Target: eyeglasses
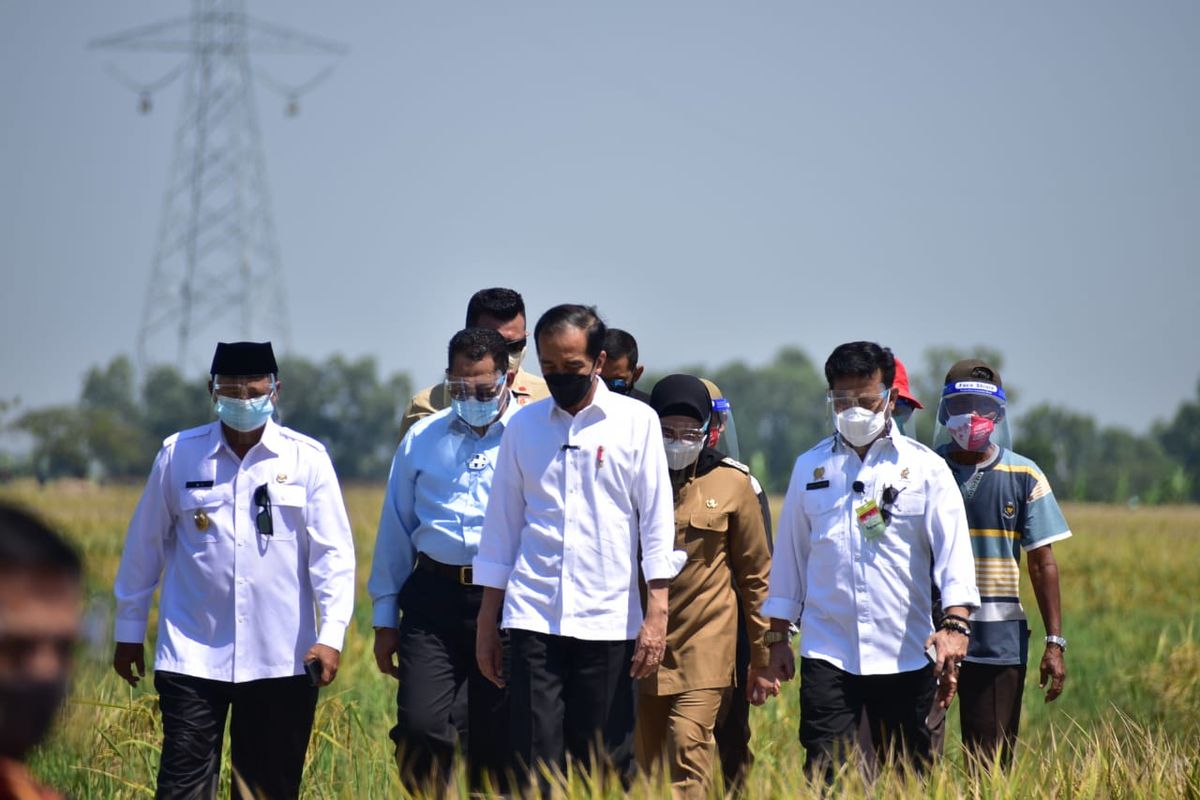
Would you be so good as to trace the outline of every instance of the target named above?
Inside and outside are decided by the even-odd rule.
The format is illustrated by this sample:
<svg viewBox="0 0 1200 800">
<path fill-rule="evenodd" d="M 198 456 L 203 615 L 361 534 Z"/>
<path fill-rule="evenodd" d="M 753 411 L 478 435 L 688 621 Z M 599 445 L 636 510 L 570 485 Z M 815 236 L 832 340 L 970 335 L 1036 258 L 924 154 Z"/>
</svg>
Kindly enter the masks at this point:
<svg viewBox="0 0 1200 800">
<path fill-rule="evenodd" d="M 251 381 L 213 383 L 212 390 L 214 395 L 231 398 L 249 399 L 254 400 L 271 394 L 276 389 L 276 382 L 272 380 L 264 381 L 258 379 Z"/>
<path fill-rule="evenodd" d="M 447 377 L 445 381 L 445 388 L 450 398 L 454 400 L 463 400 L 474 399 L 483 401 L 495 399 L 501 392 L 507 380 L 507 375 L 501 374 L 491 381 L 458 379 Z"/>
<path fill-rule="evenodd" d="M 703 442 L 706 436 L 706 431 L 700 427 L 692 428 L 674 428 L 664 427 L 662 430 L 664 442 L 669 443 L 677 441 L 687 444 L 694 444 Z"/>
<path fill-rule="evenodd" d="M 876 411 L 887 402 L 891 390 L 886 389 L 881 392 L 877 393 L 854 390 L 828 390 L 826 397 L 827 401 L 833 408 L 836 414 L 854 407 L 858 407 L 872 411 Z"/>
<path fill-rule="evenodd" d="M 259 534 L 265 536 L 273 536 L 273 520 L 271 510 L 271 504 L 268 492 L 268 484 L 263 484 L 256 489 L 253 495 L 253 502 L 259 509 L 255 517 L 255 525 Z"/>
<path fill-rule="evenodd" d="M 895 503 L 901 491 L 892 486 L 885 486 L 881 495 L 880 513 L 885 525 L 890 524 L 892 516 L 891 508 Z"/>
<path fill-rule="evenodd" d="M 515 355 L 520 353 L 527 347 L 527 337 L 516 340 L 512 340 L 506 341 L 506 347 L 510 355 Z"/>
</svg>

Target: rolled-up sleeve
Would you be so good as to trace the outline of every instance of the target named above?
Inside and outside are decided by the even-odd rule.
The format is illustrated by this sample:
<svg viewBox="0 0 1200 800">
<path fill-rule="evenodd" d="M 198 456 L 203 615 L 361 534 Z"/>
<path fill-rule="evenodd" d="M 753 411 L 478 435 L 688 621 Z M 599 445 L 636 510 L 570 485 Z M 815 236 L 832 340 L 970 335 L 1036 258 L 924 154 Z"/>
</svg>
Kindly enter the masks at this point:
<svg viewBox="0 0 1200 800">
<path fill-rule="evenodd" d="M 341 651 L 344 643 L 344 635 L 352 616 L 355 584 L 355 553 L 351 528 L 336 473 L 327 455 L 323 453 L 314 471 L 313 482 L 310 486 L 307 513 L 307 531 L 309 542 L 309 573 L 321 619 L 317 642 Z"/>
<path fill-rule="evenodd" d="M 397 627 L 399 619 L 399 594 L 412 571 L 416 553 L 411 537 L 416 527 L 415 506 L 416 471 L 413 467 L 412 436 L 407 433 L 397 449 L 391 468 L 385 498 L 382 505 L 367 588 L 373 604 L 372 623 L 374 627 Z"/>
<path fill-rule="evenodd" d="M 763 616 L 793 622 L 802 616 L 806 594 L 806 573 L 809 553 L 811 546 L 811 529 L 803 508 L 803 482 L 798 463 L 793 472 L 781 511 L 776 537 L 768 588 L 768 595 L 762 609 Z"/>
<path fill-rule="evenodd" d="M 473 579 L 476 584 L 506 590 L 520 547 L 521 535 L 525 525 L 525 510 L 524 481 L 516 451 L 521 430 L 518 424 L 519 416 L 513 418 L 501 439 L 478 550 L 473 560 Z"/>
<path fill-rule="evenodd" d="M 955 606 L 965 606 L 972 609 L 979 607 L 980 598 L 977 586 L 975 566 L 965 508 L 961 493 L 948 467 L 940 463 L 931 471 L 927 488 L 926 527 L 929 533 L 931 550 L 933 554 L 933 578 L 940 591 L 943 609 Z"/>
<path fill-rule="evenodd" d="M 633 498 L 637 511 L 642 557 L 642 572 L 647 581 L 675 578 L 686 560 L 686 552 L 674 550 L 675 534 L 673 497 L 660 424 L 657 415 L 648 417 L 647 434 L 642 445 L 642 463 L 633 480 Z"/>
<path fill-rule="evenodd" d="M 165 446 L 157 456 L 146 484 L 129 526 L 121 559 L 114 585 L 116 608 L 114 638 L 116 642 L 135 643 L 144 642 L 152 598 L 161 578 L 165 561 L 164 539 L 170 534 L 173 524 L 173 516 L 168 503 L 166 488 L 169 484 L 170 452 Z"/>
</svg>

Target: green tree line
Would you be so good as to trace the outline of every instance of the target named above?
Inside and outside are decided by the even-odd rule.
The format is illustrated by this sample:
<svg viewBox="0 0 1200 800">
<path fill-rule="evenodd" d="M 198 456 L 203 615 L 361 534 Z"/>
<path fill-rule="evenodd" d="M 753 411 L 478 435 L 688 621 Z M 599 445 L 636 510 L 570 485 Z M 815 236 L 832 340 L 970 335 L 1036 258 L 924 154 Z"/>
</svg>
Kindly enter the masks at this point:
<svg viewBox="0 0 1200 800">
<path fill-rule="evenodd" d="M 0 472 L 35 475 L 40 478 L 85 477 L 108 480 L 138 480 L 145 476 L 161 441 L 172 433 L 213 419 L 204 376 L 184 376 L 168 365 L 151 369 L 138 382 L 131 360 L 123 356 L 87 371 L 77 403 L 24 411 L 14 398 L 0 398 L 0 425 L 27 434 L 33 443 L 27 456 L 0 461 Z M 1020 413 L 1020 387 L 1005 383 L 1014 416 L 1015 449 L 1039 463 L 1061 500 L 1158 503 L 1200 501 L 1200 382 L 1195 397 L 1181 404 L 1172 419 L 1156 423 L 1147 434 L 1137 434 L 1119 427 L 1099 425 L 1092 417 L 1057 404 L 1041 404 Z M 337 355 L 320 362 L 293 356 L 280 361 L 282 422 L 325 443 L 343 481 L 384 481 L 396 444 L 400 415 L 414 387 L 404 372 L 382 377 L 373 358 L 350 359 Z M 832 419 L 825 402 L 826 383 L 820 366 L 799 348 L 785 347 L 761 367 L 738 361 L 716 368 L 692 367 L 681 370 L 713 379 L 733 405 L 741 455 L 770 492 L 784 491 L 795 458 L 832 431 Z M 984 357 L 1003 372 L 1003 355 L 988 347 L 964 349 L 940 347 L 927 350 L 921 360 L 908 363 L 913 392 L 928 408 L 915 414 L 908 433 L 927 443 L 931 440 L 937 401 L 947 367 L 966 354 Z M 640 385 L 648 390 L 655 378 L 649 374 Z"/>
</svg>

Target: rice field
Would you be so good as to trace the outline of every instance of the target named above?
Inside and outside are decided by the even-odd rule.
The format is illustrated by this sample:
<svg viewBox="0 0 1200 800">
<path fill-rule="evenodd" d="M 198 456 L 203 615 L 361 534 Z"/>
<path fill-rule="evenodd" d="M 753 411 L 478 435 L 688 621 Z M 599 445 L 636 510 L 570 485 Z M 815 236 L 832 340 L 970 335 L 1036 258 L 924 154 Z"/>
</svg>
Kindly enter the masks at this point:
<svg viewBox="0 0 1200 800">
<path fill-rule="evenodd" d="M 1030 671 L 1025 694 L 1021 745 L 1011 772 L 967 773 L 959 750 L 956 706 L 951 712 L 945 758 L 923 779 L 887 768 L 873 786 L 865 784 L 853 766 L 844 770 L 835 794 L 846 797 L 1113 798 L 1200 797 L 1200 507 L 1076 506 L 1064 508 L 1076 536 L 1055 546 L 1061 572 L 1068 673 L 1065 695 L 1052 705 L 1044 703 L 1035 681 L 1042 629 L 1031 592 L 1023 591 L 1033 630 Z M 37 777 L 76 798 L 131 798 L 152 796 L 161 736 L 152 682 L 131 689 L 111 671 L 112 588 L 127 521 L 141 489 L 63 482 L 48 485 L 16 484 L 0 487 L 0 498 L 31 506 L 61 528 L 84 554 L 87 570 L 87 640 L 81 647 L 72 694 L 53 737 L 31 760 Z M 305 771 L 304 798 L 384 798 L 433 796 L 399 783 L 387 734 L 394 714 L 394 682 L 376 671 L 371 652 L 370 610 L 365 588 L 382 487 L 348 487 L 345 492 L 359 554 L 357 605 L 336 683 L 323 691 Z M 792 682 L 781 697 L 752 712 L 756 761 L 746 786 L 749 797 L 816 797 L 820 791 L 802 776 L 804 753 L 798 742 L 798 686 Z M 565 798 L 624 797 L 619 786 L 606 777 L 572 774 L 561 792 Z M 650 776 L 633 788 L 634 797 L 669 796 L 662 776 Z"/>
</svg>

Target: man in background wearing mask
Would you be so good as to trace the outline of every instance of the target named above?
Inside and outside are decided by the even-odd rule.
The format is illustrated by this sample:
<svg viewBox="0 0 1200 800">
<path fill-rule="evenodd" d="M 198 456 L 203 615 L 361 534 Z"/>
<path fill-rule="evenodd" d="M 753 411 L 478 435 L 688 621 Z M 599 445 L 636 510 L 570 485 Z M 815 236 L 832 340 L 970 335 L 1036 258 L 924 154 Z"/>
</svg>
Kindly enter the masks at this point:
<svg viewBox="0 0 1200 800">
<path fill-rule="evenodd" d="M 896 391 L 895 405 L 892 420 L 901 434 L 916 438 L 915 426 L 910 428 L 909 423 L 914 411 L 925 408 L 915 397 L 911 391 L 907 369 L 899 358 L 895 358 L 895 376 L 894 387 Z"/>
<path fill-rule="evenodd" d="M 569 758 L 586 765 L 595 754 L 627 781 L 632 778 L 636 692 L 632 680 L 651 676 L 662 661 L 667 627 L 669 580 L 679 571 L 685 555 L 672 552 L 675 539 L 671 487 L 658 417 L 648 405 L 611 392 L 597 376 L 604 366 L 605 325 L 592 307 L 562 304 L 545 312 L 534 329 L 540 364 L 553 399 L 534 404 L 512 419 L 502 439 L 474 572 L 476 582 L 486 587 L 478 621 L 477 657 L 481 671 L 498 686 L 509 685 L 513 744 L 520 768 L 528 770 L 544 795 L 550 788 L 540 768 L 563 774 Z M 505 679 L 497 618 L 501 610 L 511 646 L 511 674 Z M 642 572 L 648 584 L 645 614 L 638 591 L 639 544 Z"/>
<path fill-rule="evenodd" d="M 867 713 L 879 753 L 894 752 L 921 770 L 931 757 L 927 716 L 934 699 L 936 674 L 938 702 L 947 707 L 955 694 L 957 665 L 968 649 L 968 611 L 979 605 L 965 512 L 951 473 L 936 453 L 906 437 L 894 435 L 890 417 L 894 404 L 895 361 L 890 351 L 872 342 L 854 342 L 837 346 L 825 364 L 829 405 L 836 432 L 797 459 L 781 513 L 764 615 L 771 617 L 772 666 L 784 681 L 796 673 L 788 632 L 792 620 L 801 620 L 801 708 L 800 739 L 807 752 L 806 770 L 830 781 L 854 744 L 861 713 Z M 937 631 L 931 623 L 931 562 L 933 582 L 940 589 L 945 618 Z M 931 646 L 935 656 L 931 665 L 925 649 Z"/>
<path fill-rule="evenodd" d="M 649 395 L 635 387 L 644 372 L 644 366 L 639 365 L 638 345 L 634 337 L 626 331 L 615 328 L 608 328 L 604 343 L 606 358 L 600 374 L 605 383 L 611 391 L 648 403 Z"/>
<path fill-rule="evenodd" d="M 497 331 L 505 339 L 509 354 L 510 369 L 514 374 L 514 381 L 510 390 L 513 401 L 519 406 L 548 397 L 546 383 L 540 378 L 523 370 L 522 365 L 527 349 L 527 326 L 525 306 L 521 294 L 511 289 L 498 287 L 479 290 L 470 298 L 466 314 L 465 328 L 483 327 Z M 444 382 L 423 389 L 411 398 L 403 413 L 399 434 L 401 439 L 419 419 L 451 406 Z"/>
<path fill-rule="evenodd" d="M 213 359 L 208 390 L 219 421 L 171 435 L 164 442 L 130 524 L 114 588 L 116 607 L 114 669 L 133 687 L 146 673 L 143 641 L 153 595 L 161 582 L 155 676 L 164 733 L 157 789 L 158 797 L 212 796 L 216 793 L 225 721 L 232 708 L 231 739 L 234 797 L 297 798 L 319 690 L 334 680 L 353 604 L 355 555 L 350 527 L 334 467 L 322 444 L 271 420 L 281 387 L 271 343 L 218 343 Z"/>
<path fill-rule="evenodd" d="M 0 798 L 29 798 L 33 800 L 51 800 L 61 795 L 38 785 L 23 766 L 26 757 L 46 736 L 67 694 L 75 644 L 79 638 L 82 564 L 73 549 L 36 518 L 16 508 L 0 504 Z"/>
<path fill-rule="evenodd" d="M 708 388 L 695 376 L 675 374 L 658 381 L 651 394 L 650 406 L 659 414 L 674 498 L 676 547 L 688 557 L 680 573 L 671 581 L 666 653 L 656 673 L 641 680 L 636 741 L 639 764 L 648 771 L 661 762 L 668 767 L 674 797 L 707 798 L 714 776 L 714 727 L 725 690 L 733 685 L 757 706 L 778 692 L 778 680 L 768 676 L 769 652 L 762 638 L 768 626 L 760 612 L 767 590 L 770 558 L 761 509 L 747 468 L 704 446 L 714 412 Z M 739 602 L 748 624 L 751 658 L 747 673 L 734 672 Z"/>
<path fill-rule="evenodd" d="M 484 589 L 473 582 L 471 562 L 477 550 L 501 437 L 519 407 L 511 398 L 512 373 L 504 337 L 491 329 L 471 328 L 458 332 L 450 341 L 445 389 L 452 406 L 421 419 L 404 437 L 395 454 L 380 518 L 368 588 L 373 603 L 374 653 L 379 670 L 398 679 L 398 721 L 392 732 L 404 784 L 424 787 L 434 794 L 444 794 L 451 776 L 451 763 L 456 750 L 466 753 L 474 788 L 481 788 L 484 770 L 491 773 L 493 787 L 509 765 L 507 693 L 482 677 L 475 660 L 476 621 Z"/>
<path fill-rule="evenodd" d="M 965 503 L 982 605 L 971 619 L 972 639 L 959 678 L 962 741 L 970 754 L 989 764 L 999 748 L 1001 764 L 1008 766 L 1017 739 L 1028 650 L 1029 627 L 1019 598 L 1020 552 L 1025 551 L 1029 573 L 1046 632 L 1039 686 L 1048 688 L 1044 701 L 1051 702 L 1061 694 L 1066 674 L 1064 659 L 1066 640 L 1062 635 L 1058 569 L 1051 545 L 1072 535 L 1044 474 L 1034 462 L 1010 450 L 1006 401 L 999 372 L 980 359 L 965 359 L 952 366 L 946 376 L 935 429 L 934 447 L 947 459 Z"/>
</svg>

